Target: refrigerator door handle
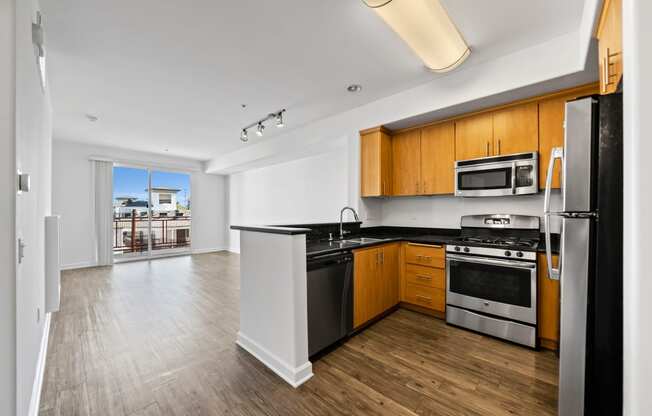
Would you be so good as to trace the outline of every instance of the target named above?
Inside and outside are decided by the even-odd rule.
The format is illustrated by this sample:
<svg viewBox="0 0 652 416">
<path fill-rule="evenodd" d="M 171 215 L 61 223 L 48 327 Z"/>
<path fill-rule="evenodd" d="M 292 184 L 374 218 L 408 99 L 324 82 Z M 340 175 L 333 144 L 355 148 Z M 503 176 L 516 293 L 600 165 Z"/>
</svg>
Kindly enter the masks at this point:
<svg viewBox="0 0 652 416">
<path fill-rule="evenodd" d="M 544 198 L 544 227 L 546 251 L 546 256 L 548 272 L 548 278 L 554 280 L 559 280 L 562 261 L 561 256 L 561 250 L 559 255 L 557 268 L 555 269 L 552 264 L 551 236 L 550 225 L 550 218 L 551 214 L 550 209 L 550 199 L 552 184 L 552 177 L 554 172 L 554 168 L 556 160 L 560 160 L 562 166 L 564 162 L 564 149 L 561 147 L 556 147 L 552 149 L 548 166 L 546 178 L 546 184 Z"/>
</svg>

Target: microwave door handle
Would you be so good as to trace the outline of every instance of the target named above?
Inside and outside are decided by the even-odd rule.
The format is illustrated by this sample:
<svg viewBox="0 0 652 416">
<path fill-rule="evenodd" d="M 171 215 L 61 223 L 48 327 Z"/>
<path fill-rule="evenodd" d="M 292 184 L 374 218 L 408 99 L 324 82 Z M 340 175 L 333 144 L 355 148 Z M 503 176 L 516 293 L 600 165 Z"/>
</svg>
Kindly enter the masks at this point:
<svg viewBox="0 0 652 416">
<path fill-rule="evenodd" d="M 548 278 L 552 280 L 559 280 L 561 264 L 561 254 L 558 259 L 558 267 L 553 269 L 552 258 L 551 238 L 550 221 L 551 214 L 550 209 L 550 199 L 552 183 L 552 178 L 554 170 L 555 161 L 559 159 L 563 166 L 564 151 L 562 147 L 557 147 L 552 149 L 546 177 L 546 183 L 544 201 L 544 230 L 546 250 L 546 255 L 548 274 Z"/>
<path fill-rule="evenodd" d="M 515 160 L 513 163 L 512 161 L 511 174 L 511 191 L 513 195 L 516 194 L 516 170 L 517 168 Z"/>
</svg>

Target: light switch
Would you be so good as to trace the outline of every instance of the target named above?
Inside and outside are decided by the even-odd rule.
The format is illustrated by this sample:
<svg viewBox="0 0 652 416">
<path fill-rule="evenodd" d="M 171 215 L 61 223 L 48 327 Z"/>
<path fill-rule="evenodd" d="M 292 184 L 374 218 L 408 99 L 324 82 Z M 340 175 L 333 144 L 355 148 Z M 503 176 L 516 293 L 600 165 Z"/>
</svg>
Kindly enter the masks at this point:
<svg viewBox="0 0 652 416">
<path fill-rule="evenodd" d="M 29 192 L 30 188 L 30 176 L 28 173 L 24 173 L 18 172 L 18 192 L 20 193 L 25 192 Z"/>
</svg>

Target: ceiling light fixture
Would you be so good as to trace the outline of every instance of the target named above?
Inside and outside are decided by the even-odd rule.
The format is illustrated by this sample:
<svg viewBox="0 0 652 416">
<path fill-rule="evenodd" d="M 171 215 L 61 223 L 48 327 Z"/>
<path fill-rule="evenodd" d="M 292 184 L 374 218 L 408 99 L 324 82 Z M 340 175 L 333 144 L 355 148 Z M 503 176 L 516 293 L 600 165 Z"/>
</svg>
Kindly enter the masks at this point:
<svg viewBox="0 0 652 416">
<path fill-rule="evenodd" d="M 85 114 L 85 116 L 90 122 L 94 122 L 98 121 L 98 117 L 96 115 L 90 114 Z"/>
<path fill-rule="evenodd" d="M 467 59 L 471 51 L 460 33 L 439 0 L 362 0 L 366 5 L 374 10 L 408 45 L 425 64 L 427 68 L 434 72 L 447 72 L 454 69 Z"/>
<path fill-rule="evenodd" d="M 251 128 L 256 127 L 256 136 L 263 137 L 263 132 L 266 126 L 263 124 L 271 120 L 275 120 L 275 123 L 278 128 L 281 128 L 285 126 L 283 115 L 287 110 L 283 109 L 276 112 L 270 113 L 267 116 L 248 125 L 243 128 L 240 135 L 240 139 L 243 143 L 248 141 L 248 136 L 247 131 Z"/>
<path fill-rule="evenodd" d="M 362 86 L 358 84 L 352 84 L 347 87 L 347 91 L 354 93 L 360 92 L 362 90 Z"/>
</svg>

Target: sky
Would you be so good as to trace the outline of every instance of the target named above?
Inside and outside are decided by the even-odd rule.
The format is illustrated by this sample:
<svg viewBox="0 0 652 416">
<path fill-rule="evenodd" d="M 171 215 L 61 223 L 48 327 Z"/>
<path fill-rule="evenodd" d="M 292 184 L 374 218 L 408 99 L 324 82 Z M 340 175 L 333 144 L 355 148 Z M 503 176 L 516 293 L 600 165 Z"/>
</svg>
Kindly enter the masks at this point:
<svg viewBox="0 0 652 416">
<path fill-rule="evenodd" d="M 143 169 L 116 166 L 113 170 L 113 198 L 120 197 L 134 197 L 141 200 L 148 200 L 146 189 L 148 184 L 147 174 L 147 170 Z M 152 187 L 167 187 L 181 189 L 177 194 L 177 200 L 182 206 L 187 206 L 187 200 L 190 199 L 190 174 L 171 172 L 152 171 Z"/>
</svg>

